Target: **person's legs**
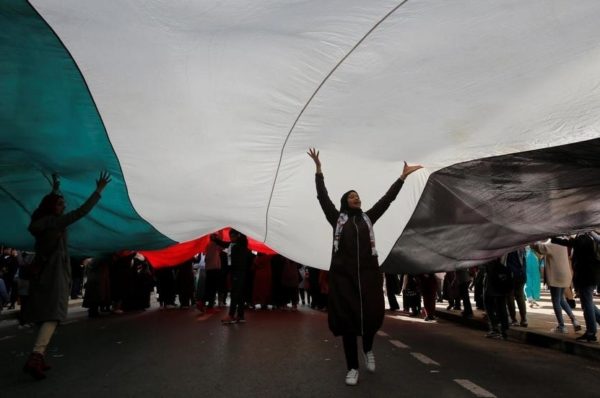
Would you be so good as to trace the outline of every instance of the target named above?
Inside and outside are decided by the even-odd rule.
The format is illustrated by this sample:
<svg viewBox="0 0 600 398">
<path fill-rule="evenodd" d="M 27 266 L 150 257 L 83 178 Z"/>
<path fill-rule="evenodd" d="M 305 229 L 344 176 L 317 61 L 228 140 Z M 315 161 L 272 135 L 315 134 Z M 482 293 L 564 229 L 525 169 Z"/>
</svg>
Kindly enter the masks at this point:
<svg viewBox="0 0 600 398">
<path fill-rule="evenodd" d="M 483 273 L 480 269 L 475 277 L 474 286 L 474 297 L 477 309 L 484 309 L 485 305 L 484 304 L 483 278 L 484 279 Z"/>
<path fill-rule="evenodd" d="M 9 296 L 7 288 L 3 279 L 0 278 L 0 310 L 1 310 L 3 305 L 8 302 L 9 302 Z"/>
<path fill-rule="evenodd" d="M 388 290 L 387 293 L 388 301 L 390 308 L 390 310 L 398 310 L 400 307 L 395 294 L 394 292 Z"/>
<path fill-rule="evenodd" d="M 218 302 L 219 306 L 225 306 L 227 298 L 228 292 L 228 286 L 227 288 L 228 283 L 229 271 L 223 266 L 219 272 L 218 288 L 217 286 L 218 294 Z"/>
<path fill-rule="evenodd" d="M 436 302 L 436 292 L 429 286 L 423 293 L 423 302 L 427 318 L 432 320 L 435 316 Z"/>
<path fill-rule="evenodd" d="M 47 347 L 57 327 L 58 322 L 54 321 L 47 322 L 43 322 L 39 330 L 37 338 L 34 345 L 33 352 L 38 353 L 44 355 Z"/>
<path fill-rule="evenodd" d="M 386 291 L 390 310 L 399 310 L 399 305 L 396 298 L 396 293 L 398 290 L 398 282 L 397 275 L 391 274 L 386 273 L 385 275 Z"/>
<path fill-rule="evenodd" d="M 376 366 L 374 353 L 372 352 L 374 336 L 373 332 L 368 334 L 363 334 L 362 339 L 364 357 L 367 370 L 371 372 L 375 372 Z M 432 299 L 435 306 L 435 291 L 432 291 L 433 295 Z"/>
<path fill-rule="evenodd" d="M 239 311 L 240 311 L 239 307 L 243 306 L 243 290 L 240 289 L 240 285 L 236 277 L 232 275 L 232 282 L 230 302 L 228 314 L 230 319 L 225 318 L 227 322 L 239 315 Z"/>
<path fill-rule="evenodd" d="M 306 298 L 305 290 L 303 288 L 299 288 L 298 292 L 302 305 L 305 305 L 306 303 L 306 301 L 305 296 Z"/>
<path fill-rule="evenodd" d="M 297 288 L 291 288 L 290 291 L 290 300 L 292 305 L 292 309 L 295 310 L 296 310 L 299 302 L 299 289 Z"/>
<path fill-rule="evenodd" d="M 508 320 L 507 306 L 506 303 L 507 295 L 496 297 L 497 306 L 499 314 L 499 318 L 501 326 L 501 333 L 504 338 L 507 337 L 506 333 L 509 327 Z"/>
<path fill-rule="evenodd" d="M 10 308 L 14 310 L 18 297 L 18 282 L 17 280 L 13 280 L 11 289 L 10 290 Z"/>
<path fill-rule="evenodd" d="M 470 300 L 469 291 L 469 282 L 464 282 L 459 285 L 460 295 L 463 302 L 463 313 L 465 316 L 469 316 L 473 314 L 472 307 Z"/>
<path fill-rule="evenodd" d="M 232 295 L 228 312 L 229 318 L 235 318 L 238 304 L 236 299 L 235 299 L 233 293 Z"/>
<path fill-rule="evenodd" d="M 514 296 L 519 311 L 520 319 L 520 326 L 527 326 L 527 308 L 525 295 L 524 290 L 524 282 L 520 281 L 515 285 Z"/>
<path fill-rule="evenodd" d="M 194 298 L 196 302 L 200 301 L 204 305 L 207 300 L 207 285 L 206 287 L 207 279 L 207 271 L 201 266 L 198 270 L 197 280 L 196 281 L 194 293 Z"/>
<path fill-rule="evenodd" d="M 244 303 L 243 298 L 242 298 L 241 302 L 238 303 L 237 310 L 237 320 L 240 321 L 245 321 L 245 313 L 244 315 L 245 307 Z"/>
<path fill-rule="evenodd" d="M 516 316 L 515 299 L 515 295 L 514 290 L 515 292 L 514 286 L 513 289 L 506 297 L 508 313 L 509 317 L 510 315 L 510 320 L 512 323 L 516 323 Z"/>
<path fill-rule="evenodd" d="M 357 337 L 353 335 L 343 335 L 343 342 L 344 352 L 346 360 L 348 370 L 354 369 L 358 369 L 359 366 L 358 361 Z"/>
<path fill-rule="evenodd" d="M 231 307 L 229 312 L 231 317 L 237 316 L 237 320 L 244 320 L 244 304 L 245 282 L 245 274 L 241 273 L 233 273 L 232 276 L 231 299 Z"/>
<path fill-rule="evenodd" d="M 358 360 L 357 341 L 356 336 L 352 335 L 343 335 L 343 343 L 347 366 L 348 372 L 345 378 L 345 383 L 350 386 L 355 386 L 358 382 L 358 378 L 359 374 L 358 369 Z"/>
<path fill-rule="evenodd" d="M 50 322 L 45 322 L 41 325 L 32 351 L 23 369 L 23 371 L 29 374 L 36 379 L 43 379 L 47 376 L 43 372 L 51 368 L 45 363 L 44 355 L 48 345 L 56 329 L 58 322 L 56 321 L 48 321 Z"/>
<path fill-rule="evenodd" d="M 365 334 L 362 336 L 363 352 L 366 353 L 372 351 L 373 344 L 374 340 L 374 334 Z"/>
<path fill-rule="evenodd" d="M 438 278 L 436 274 L 436 290 L 437 302 L 443 302 L 443 291 L 442 293 L 443 285 L 443 280 L 442 278 Z"/>
<path fill-rule="evenodd" d="M 221 270 L 209 269 L 211 270 L 206 270 L 206 274 L 205 297 L 205 301 L 209 309 L 214 307 L 217 288 L 218 277 L 217 273 Z"/>
<path fill-rule="evenodd" d="M 488 320 L 489 332 L 498 332 L 497 327 L 499 322 L 495 306 L 495 297 L 485 294 L 484 295 L 484 305 Z"/>
<path fill-rule="evenodd" d="M 574 325 L 578 325 L 578 323 L 573 312 L 571 307 L 563 294 L 562 296 L 561 294 L 560 306 L 567 314 L 568 316 L 571 320 Z M 565 288 L 560 288 L 563 289 Z"/>
<path fill-rule="evenodd" d="M 553 308 L 558 324 L 559 328 L 564 328 L 564 320 L 562 314 L 561 303 L 563 299 L 563 295 L 562 294 L 563 288 L 550 286 L 551 299 Z"/>
<path fill-rule="evenodd" d="M 595 336 L 597 331 L 596 317 L 595 310 L 595 306 L 593 302 L 593 292 L 594 286 L 586 286 L 578 289 L 581 303 L 584 315 L 586 326 L 586 335 L 591 336 Z"/>
</svg>

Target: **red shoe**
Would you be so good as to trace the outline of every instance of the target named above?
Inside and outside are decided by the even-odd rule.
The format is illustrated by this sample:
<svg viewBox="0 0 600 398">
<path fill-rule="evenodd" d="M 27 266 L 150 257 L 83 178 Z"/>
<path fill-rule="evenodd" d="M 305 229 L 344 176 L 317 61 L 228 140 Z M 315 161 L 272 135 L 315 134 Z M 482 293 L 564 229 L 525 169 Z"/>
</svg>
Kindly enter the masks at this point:
<svg viewBox="0 0 600 398">
<path fill-rule="evenodd" d="M 46 376 L 43 371 L 44 371 L 44 358 L 42 354 L 33 352 L 29 357 L 23 369 L 24 372 L 30 374 L 34 379 L 39 380 L 46 378 Z"/>
</svg>

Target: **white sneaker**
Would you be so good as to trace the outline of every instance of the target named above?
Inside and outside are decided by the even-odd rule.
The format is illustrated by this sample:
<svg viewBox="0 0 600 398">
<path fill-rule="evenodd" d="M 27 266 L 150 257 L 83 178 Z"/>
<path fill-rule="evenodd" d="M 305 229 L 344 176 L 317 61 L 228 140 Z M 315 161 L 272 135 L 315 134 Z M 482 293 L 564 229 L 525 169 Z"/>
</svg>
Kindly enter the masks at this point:
<svg viewBox="0 0 600 398">
<path fill-rule="evenodd" d="M 345 381 L 346 385 L 353 386 L 357 385 L 358 381 L 359 373 L 357 369 L 353 369 L 349 370 L 346 376 Z"/>
<path fill-rule="evenodd" d="M 373 351 L 368 351 L 370 352 L 364 353 L 365 362 L 367 370 L 371 372 L 375 372 L 376 367 L 375 363 L 375 359 Z"/>
</svg>

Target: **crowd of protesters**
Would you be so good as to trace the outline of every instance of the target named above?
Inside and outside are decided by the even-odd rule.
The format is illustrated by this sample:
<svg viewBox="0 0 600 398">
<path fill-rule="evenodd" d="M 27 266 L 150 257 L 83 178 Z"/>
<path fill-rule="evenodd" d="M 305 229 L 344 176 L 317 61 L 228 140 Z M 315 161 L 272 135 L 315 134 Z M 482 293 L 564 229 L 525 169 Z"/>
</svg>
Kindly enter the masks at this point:
<svg viewBox="0 0 600 398">
<path fill-rule="evenodd" d="M 267 254 L 252 252 L 246 247 L 244 235 L 232 229 L 230 242 L 223 241 L 220 235 L 214 234 L 205 250 L 181 264 L 154 269 L 140 254 L 133 253 L 92 258 L 71 258 L 72 282 L 70 293 L 72 299 L 83 298 L 83 307 L 87 308 L 90 318 L 103 314 L 144 310 L 150 307 L 151 295 L 156 290 L 158 304 L 165 309 L 176 308 L 187 309 L 195 306 L 201 313 L 214 312 L 215 308 L 229 306 L 229 313 L 222 321 L 225 325 L 245 322 L 244 309 L 261 310 L 296 310 L 300 304 L 319 310 L 327 310 L 328 272 L 299 264 L 279 254 Z M 547 284 L 558 325 L 550 330 L 555 333 L 567 333 L 563 313 L 567 315 L 575 332 L 582 331 L 582 326 L 573 313 L 578 296 L 584 313 L 585 332 L 576 339 L 586 342 L 595 342 L 600 313 L 593 303 L 593 296 L 600 294 L 600 257 L 598 253 L 599 236 L 593 232 L 568 238 L 558 238 L 529 245 L 481 265 L 449 272 L 408 275 L 385 274 L 385 287 L 390 311 L 402 309 L 396 297 L 401 294 L 403 311 L 411 316 L 423 316 L 425 321 L 436 321 L 436 303 L 447 302 L 446 310 L 461 311 L 462 317 L 473 318 L 473 308 L 483 310 L 488 321 L 490 338 L 506 338 L 509 327 L 528 327 L 527 308 L 539 308 L 541 284 Z M 3 246 L 0 258 L 0 309 L 14 309 L 17 304 L 27 305 L 27 269 L 35 254 Z M 19 316 L 19 328 L 30 327 L 23 316 Z M 234 250 L 235 245 L 241 246 L 241 255 Z"/>
<path fill-rule="evenodd" d="M 245 323 L 245 309 L 290 309 L 297 312 L 299 303 L 321 310 L 327 310 L 330 327 L 335 335 L 342 335 L 348 368 L 346 383 L 354 386 L 358 381 L 356 336 L 362 336 L 367 368 L 374 372 L 375 364 L 371 339 L 383 320 L 375 309 L 383 308 L 383 285 L 377 262 L 372 225 L 395 198 L 406 176 L 419 168 L 405 165 L 403 174 L 381 200 L 370 210 L 362 213 L 357 192 L 350 190 L 341 199 L 341 214 L 327 197 L 317 152 L 311 149 L 310 155 L 317 166 L 316 182 L 320 203 L 334 230 L 334 256 L 344 257 L 348 247 L 336 254 L 340 245 L 350 242 L 346 236 L 361 230 L 361 246 L 367 249 L 364 259 L 373 260 L 368 274 L 359 266 L 359 293 L 361 276 L 374 283 L 363 291 L 372 297 L 365 301 L 376 306 L 365 312 L 359 295 L 360 331 L 353 329 L 356 325 L 347 323 L 339 304 L 356 300 L 354 292 L 342 261 L 335 273 L 305 266 L 278 254 L 269 255 L 250 251 L 246 235 L 232 229 L 227 242 L 218 234 L 213 234 L 205 250 L 180 264 L 154 269 L 140 254 L 134 253 L 75 259 L 68 256 L 65 228 L 86 215 L 100 199 L 100 194 L 110 181 L 108 174 L 101 172 L 96 189 L 83 205 L 66 214 L 64 200 L 58 189 L 58 179 L 53 175 L 53 191 L 43 199 L 33 215 L 29 229 L 36 239 L 35 253 L 22 252 L 3 246 L 0 261 L 0 312 L 5 306 L 12 310 L 20 302 L 20 326 L 40 325 L 36 342 L 24 370 L 37 379 L 42 379 L 49 367 L 45 361 L 44 352 L 59 322 L 66 318 L 67 300 L 81 297 L 90 317 L 97 317 L 103 312 L 119 313 L 149 309 L 154 288 L 161 307 L 188 309 L 194 306 L 202 313 L 229 305 L 228 313 L 222 320 L 223 324 Z M 447 299 L 447 309 L 461 311 L 466 319 L 474 316 L 469 291 L 474 290 L 475 307 L 485 311 L 489 326 L 487 337 L 505 339 L 510 326 L 528 327 L 527 306 L 537 308 L 542 280 L 548 285 L 557 322 L 551 332 L 566 333 L 563 310 L 570 319 L 575 332 L 581 331 L 582 327 L 571 311 L 575 305 L 573 287 L 581 302 L 586 329 L 577 341 L 596 342 L 600 311 L 592 301 L 600 283 L 600 236 L 593 231 L 570 237 L 558 237 L 531 244 L 475 267 L 444 273 L 431 273 L 416 275 L 385 275 L 390 310 L 400 310 L 395 295 L 402 294 L 404 311 L 414 316 L 424 315 L 424 321 L 436 321 L 436 303 Z M 351 215 L 354 230 L 344 228 Z"/>
<path fill-rule="evenodd" d="M 204 252 L 198 254 L 191 259 L 174 267 L 162 267 L 154 271 L 159 303 L 162 308 L 169 309 L 176 308 L 187 309 L 194 305 L 201 313 L 214 312 L 215 308 L 229 306 L 229 313 L 223 320 L 223 324 L 242 323 L 246 321 L 244 314 L 245 309 L 260 310 L 286 310 L 297 311 L 299 303 L 317 309 L 325 310 L 327 301 L 327 272 L 299 264 L 279 254 L 267 254 L 252 252 L 247 248 L 245 235 L 231 229 L 230 235 L 231 241 L 226 243 L 216 234 L 212 235 L 211 240 Z"/>
<path fill-rule="evenodd" d="M 561 334 L 568 333 L 563 314 L 567 315 L 575 333 L 582 331 L 582 326 L 573 313 L 576 303 L 575 298 L 579 298 L 584 317 L 586 330 L 575 340 L 586 342 L 597 342 L 597 328 L 600 323 L 600 310 L 594 305 L 593 296 L 600 295 L 600 235 L 593 231 L 569 237 L 558 237 L 531 244 L 475 267 L 460 269 L 452 272 L 408 275 L 385 274 L 389 310 L 394 311 L 401 309 L 395 296 L 402 294 L 404 312 L 413 316 L 424 316 L 424 321 L 435 321 L 436 302 L 448 301 L 447 310 L 458 311 L 466 318 L 473 318 L 473 307 L 483 311 L 488 322 L 489 330 L 486 337 L 506 340 L 509 327 L 528 327 L 527 308 L 539 308 L 541 286 L 545 283 L 550 293 L 552 306 L 557 324 L 549 331 Z M 474 303 L 471 303 L 470 291 L 473 292 Z"/>
<path fill-rule="evenodd" d="M 182 263 L 156 269 L 139 253 L 117 254 L 92 258 L 71 258 L 72 277 L 71 299 L 83 299 L 82 306 L 87 309 L 90 318 L 110 313 L 121 314 L 125 312 L 145 310 L 151 306 L 151 296 L 154 291 L 162 309 L 188 309 L 194 306 L 202 313 L 230 305 L 234 295 L 238 294 L 239 284 L 234 287 L 236 272 L 242 272 L 244 281 L 239 300 L 233 303 L 254 310 L 297 310 L 299 305 L 325 311 L 327 307 L 327 271 L 301 265 L 278 254 L 265 254 L 247 251 L 242 269 L 232 272 L 232 264 L 228 262 L 227 242 L 220 241 L 223 246 L 216 251 L 216 259 L 211 257 L 211 244 L 205 251 Z M 0 258 L 0 309 L 14 309 L 19 304 L 24 305 L 27 297 L 27 280 L 24 276 L 34 254 L 5 247 Z M 21 327 L 31 326 L 20 318 Z M 232 323 L 237 320 L 227 319 Z"/>
</svg>

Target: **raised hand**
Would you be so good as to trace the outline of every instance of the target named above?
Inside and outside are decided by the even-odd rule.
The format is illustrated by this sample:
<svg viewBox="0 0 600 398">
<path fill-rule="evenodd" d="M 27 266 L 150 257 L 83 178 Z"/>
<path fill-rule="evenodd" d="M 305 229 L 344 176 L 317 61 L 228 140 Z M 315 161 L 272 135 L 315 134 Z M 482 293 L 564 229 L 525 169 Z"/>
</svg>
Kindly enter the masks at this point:
<svg viewBox="0 0 600 398">
<path fill-rule="evenodd" d="M 96 191 L 99 193 L 103 192 L 102 191 L 111 180 L 109 173 L 105 171 L 101 171 L 99 178 L 96 181 L 97 186 Z"/>
<path fill-rule="evenodd" d="M 321 173 L 321 163 L 319 157 L 319 153 L 321 153 L 314 148 L 309 148 L 309 150 L 307 153 L 313 160 L 315 164 L 317 173 Z"/>
<path fill-rule="evenodd" d="M 409 175 L 418 170 L 422 168 L 422 166 L 421 165 L 407 166 L 409 165 L 405 162 L 404 161 L 404 166 L 402 174 L 400 178 L 403 180 L 405 180 Z"/>
<path fill-rule="evenodd" d="M 58 193 L 60 189 L 60 181 L 58 173 L 57 174 L 56 172 L 52 174 L 52 192 Z"/>
</svg>

